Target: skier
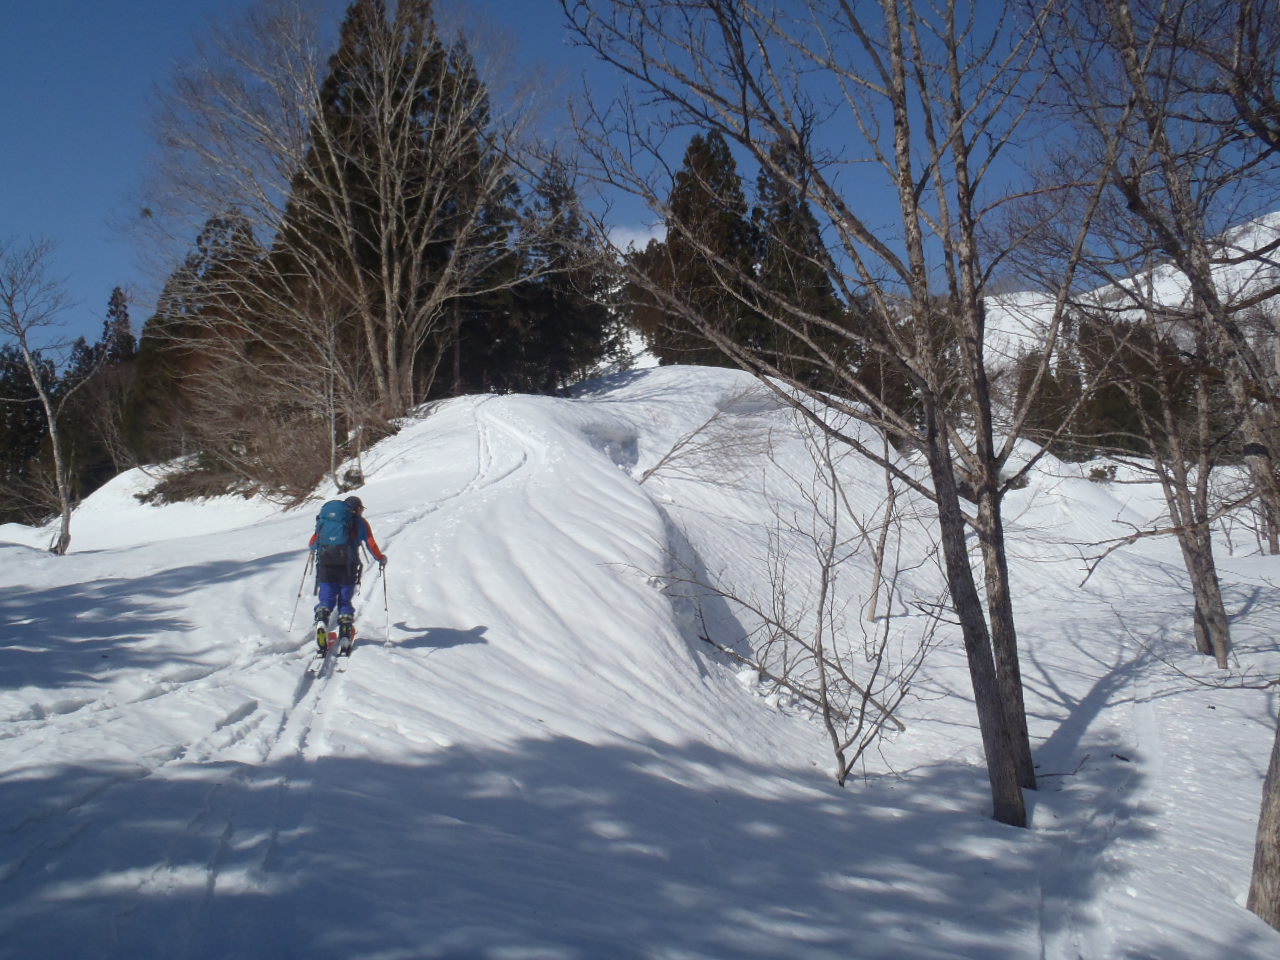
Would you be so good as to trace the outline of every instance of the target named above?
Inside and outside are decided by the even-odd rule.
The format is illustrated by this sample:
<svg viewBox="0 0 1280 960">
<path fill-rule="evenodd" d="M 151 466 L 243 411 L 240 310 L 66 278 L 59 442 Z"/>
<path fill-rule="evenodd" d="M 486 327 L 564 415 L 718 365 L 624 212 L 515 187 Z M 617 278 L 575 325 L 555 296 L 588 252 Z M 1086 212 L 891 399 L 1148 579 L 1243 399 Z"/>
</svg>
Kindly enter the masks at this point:
<svg viewBox="0 0 1280 960">
<path fill-rule="evenodd" d="M 363 504 L 359 497 L 352 496 L 343 501 L 331 501 L 325 504 L 317 519 L 316 530 L 309 543 L 316 565 L 316 590 L 318 601 L 315 610 L 315 635 L 318 651 L 322 655 L 326 652 L 329 640 L 329 620 L 336 610 L 340 654 L 349 654 L 353 642 L 355 610 L 352 601 L 362 570 L 359 548 L 363 544 L 383 570 L 388 558 L 376 544 L 368 521 L 363 518 Z"/>
</svg>

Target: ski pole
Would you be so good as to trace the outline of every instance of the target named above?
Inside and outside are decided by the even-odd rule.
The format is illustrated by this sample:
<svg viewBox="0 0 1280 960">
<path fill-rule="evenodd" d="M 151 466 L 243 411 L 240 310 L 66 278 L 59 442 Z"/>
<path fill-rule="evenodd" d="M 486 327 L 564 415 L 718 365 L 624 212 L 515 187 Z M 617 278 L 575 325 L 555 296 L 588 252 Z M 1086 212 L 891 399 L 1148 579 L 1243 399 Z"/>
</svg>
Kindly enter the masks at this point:
<svg viewBox="0 0 1280 960">
<path fill-rule="evenodd" d="M 306 581 L 307 577 L 311 569 L 315 556 L 314 551 L 309 550 L 307 562 L 300 583 L 297 595 L 287 630 L 291 633 L 296 616 L 296 612 Z"/>
<path fill-rule="evenodd" d="M 391 620 L 390 616 L 388 598 L 387 581 L 385 573 L 385 563 L 380 566 L 380 578 L 382 582 L 384 598 L 384 610 L 386 614 L 386 618 L 384 630 L 384 646 L 390 646 L 390 624 Z"/>
</svg>

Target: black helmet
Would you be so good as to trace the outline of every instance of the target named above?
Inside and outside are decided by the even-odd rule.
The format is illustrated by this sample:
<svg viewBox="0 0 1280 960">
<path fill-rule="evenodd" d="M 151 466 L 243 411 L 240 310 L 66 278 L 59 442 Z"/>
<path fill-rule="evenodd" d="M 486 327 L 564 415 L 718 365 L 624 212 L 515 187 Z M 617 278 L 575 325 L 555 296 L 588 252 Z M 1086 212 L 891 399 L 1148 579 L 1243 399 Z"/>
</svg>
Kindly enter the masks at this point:
<svg viewBox="0 0 1280 960">
<path fill-rule="evenodd" d="M 357 512 L 363 512 L 363 505 L 361 499 L 356 496 L 350 496 L 344 501 Z"/>
</svg>

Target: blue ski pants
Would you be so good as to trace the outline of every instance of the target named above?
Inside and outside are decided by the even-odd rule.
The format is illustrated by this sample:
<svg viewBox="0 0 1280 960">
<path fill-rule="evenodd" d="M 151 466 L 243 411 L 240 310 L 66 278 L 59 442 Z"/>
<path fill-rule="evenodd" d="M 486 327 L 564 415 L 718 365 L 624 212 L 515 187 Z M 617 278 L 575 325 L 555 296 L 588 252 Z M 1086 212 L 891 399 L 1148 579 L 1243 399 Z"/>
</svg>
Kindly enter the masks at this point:
<svg viewBox="0 0 1280 960">
<path fill-rule="evenodd" d="M 316 610 L 324 608 L 339 615 L 354 615 L 353 599 L 356 588 L 355 583 L 339 583 L 322 581 L 317 584 L 318 600 Z"/>
</svg>

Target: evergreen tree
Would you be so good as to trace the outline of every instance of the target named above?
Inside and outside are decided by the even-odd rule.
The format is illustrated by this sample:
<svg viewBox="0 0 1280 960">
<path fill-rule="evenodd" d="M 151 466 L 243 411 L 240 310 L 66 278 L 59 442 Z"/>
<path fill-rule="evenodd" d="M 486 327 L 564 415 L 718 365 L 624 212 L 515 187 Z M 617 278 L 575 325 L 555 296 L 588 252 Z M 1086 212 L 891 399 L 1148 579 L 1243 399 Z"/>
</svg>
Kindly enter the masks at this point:
<svg viewBox="0 0 1280 960">
<path fill-rule="evenodd" d="M 136 349 L 129 319 L 127 297 L 120 288 L 115 288 L 108 304 L 107 313 L 99 340 L 92 344 L 80 337 L 74 344 L 66 367 L 55 388 L 55 398 L 67 397 L 62 435 L 73 493 L 77 499 L 85 497 L 134 461 L 124 443 L 124 421 L 134 368 Z"/>
<path fill-rule="evenodd" d="M 272 263 L 306 318 L 311 300 L 323 299 L 336 316 L 335 347 L 341 357 L 359 356 L 369 370 L 378 407 L 392 417 L 422 398 L 440 393 L 439 374 L 456 389 L 486 364 L 464 360 L 461 328 L 469 324 L 489 325 L 510 313 L 491 297 L 518 279 L 509 243 L 515 215 L 515 186 L 506 171 L 510 161 L 490 143 L 488 93 L 464 44 L 446 45 L 439 35 L 429 0 L 401 0 L 392 16 L 382 0 L 355 0 L 348 9 L 323 87 L 311 150 L 295 181 Z M 495 343 L 490 330 L 472 340 L 481 347 Z"/>
<path fill-rule="evenodd" d="M 464 43 L 441 39 L 430 0 L 353 0 L 346 9 L 336 47 L 322 72 L 299 52 L 308 37 L 308 17 L 246 20 L 246 35 L 230 37 L 174 97 L 172 142 L 180 161 L 172 176 L 196 202 L 231 204 L 253 219 L 240 252 L 228 224 L 207 223 L 208 240 L 227 251 L 198 249 L 174 274 L 141 340 L 132 434 L 147 460 L 198 452 L 239 474 L 262 473 L 277 436 L 290 436 L 290 490 L 307 488 L 304 463 L 315 467 L 310 483 L 359 450 L 357 446 L 422 399 L 502 380 L 505 353 L 518 343 L 508 289 L 522 279 L 513 240 L 518 210 L 511 128 L 491 122 L 488 92 Z M 224 198 L 209 196 L 204 185 L 186 174 L 189 163 L 235 191 Z M 274 238 L 268 251 L 258 250 L 253 233 Z M 237 81 L 224 83 L 227 63 Z"/>
<path fill-rule="evenodd" d="M 484 253 L 475 259 L 448 305 L 449 325 L 423 345 L 417 360 L 418 379 L 427 395 L 441 396 L 529 388 L 520 371 L 523 352 L 522 332 L 516 313 L 516 289 L 523 276 L 521 258 L 514 242 L 518 224 L 519 190 L 514 180 L 500 169 L 506 164 L 484 143 L 483 132 L 489 125 L 489 97 L 470 54 L 459 44 L 450 49 L 451 65 L 441 82 L 441 126 L 458 131 L 459 160 L 448 173 L 456 183 L 449 197 L 444 198 L 440 246 L 452 257 L 463 242 Z M 438 367 L 442 361 L 449 364 L 448 376 L 434 383 L 423 373 Z M 463 105 L 464 116 L 453 115 L 457 104 Z"/>
<path fill-rule="evenodd" d="M 48 505 L 45 498 L 36 496 L 33 489 L 39 457 L 48 437 L 45 413 L 20 350 L 14 345 L 0 346 L 0 522 L 36 523 L 48 518 Z M 52 391 L 57 376 L 52 361 L 40 360 L 46 388 Z"/>
<path fill-rule="evenodd" d="M 634 255 L 634 265 L 645 278 L 635 289 L 633 321 L 661 363 L 731 364 L 707 336 L 720 337 L 735 343 L 757 342 L 767 335 L 762 319 L 746 305 L 754 300 L 740 278 L 753 276 L 757 245 L 736 163 L 721 133 L 696 134 L 687 148 L 681 168 L 676 174 L 669 200 L 666 241 L 651 241 L 646 249 Z M 698 333 L 663 301 L 682 303 L 701 314 L 707 333 Z"/>
<path fill-rule="evenodd" d="M 1076 333 L 1076 344 L 1087 381 L 1093 384 L 1070 428 L 1079 445 L 1087 449 L 1150 455 L 1153 443 L 1165 446 L 1160 436 L 1165 430 L 1186 423 L 1191 417 L 1195 373 L 1172 340 L 1155 335 L 1149 327 L 1088 315 L 1080 320 Z"/>
<path fill-rule="evenodd" d="M 109 300 L 103 335 L 103 340 L 107 349 L 107 363 L 114 366 L 131 361 L 137 353 L 137 342 L 133 332 L 128 309 L 128 298 L 121 288 L 115 287 Z"/>
<path fill-rule="evenodd" d="M 833 366 L 858 367 L 863 359 L 849 328 L 850 317 L 836 295 L 824 257 L 826 249 L 819 226 L 806 199 L 801 166 L 787 161 L 787 151 L 779 144 L 771 149 L 773 164 L 762 168 L 757 183 L 757 204 L 753 218 L 759 249 L 758 255 L 761 310 L 778 321 L 761 325 L 751 349 L 769 359 L 785 374 L 824 389 L 834 387 L 828 372 Z"/>
<path fill-rule="evenodd" d="M 832 265 L 826 261 L 827 245 L 808 201 L 805 165 L 797 160 L 788 146 L 780 143 L 770 148 L 770 163 L 763 167 L 757 179 L 757 204 L 752 217 L 759 246 L 758 254 L 761 312 L 771 318 L 751 345 L 757 354 L 770 359 L 783 375 L 834 394 L 852 392 L 842 371 L 856 371 L 856 382 L 863 393 L 850 397 L 856 401 L 874 397 L 874 404 L 894 411 L 913 423 L 919 419 L 919 403 L 912 385 L 915 380 L 897 355 L 867 350 L 867 344 L 885 340 L 872 328 L 875 312 L 864 298 L 852 295 L 842 304 L 833 284 Z M 884 426 L 896 445 L 904 440 L 886 419 Z"/>
<path fill-rule="evenodd" d="M 157 303 L 156 311 L 145 325 L 136 352 L 135 370 L 129 389 L 124 436 L 133 458 L 142 463 L 161 462 L 196 450 L 194 439 L 201 413 L 196 374 L 210 369 L 217 362 L 219 340 L 229 331 L 234 339 L 246 332 L 236 321 L 254 301 L 252 276 L 263 255 L 248 224 L 235 213 L 223 213 L 207 220 L 188 255 L 169 277 Z M 121 352 L 132 338 L 119 327 L 119 314 L 109 313 L 110 349 Z"/>
<path fill-rule="evenodd" d="M 533 243 L 524 251 L 523 269 L 528 279 L 515 289 L 514 306 L 520 353 L 514 386 L 525 391 L 551 393 L 603 360 L 609 348 L 610 315 L 603 303 L 609 281 L 606 261 L 582 217 L 568 167 L 557 157 L 544 170 L 525 220 L 532 223 Z"/>
<path fill-rule="evenodd" d="M 1092 444 L 1079 435 L 1079 408 L 1083 389 L 1079 370 L 1071 356 L 1063 356 L 1067 339 L 1065 335 L 1059 347 L 1059 355 L 1042 376 L 1038 391 L 1031 395 L 1035 373 L 1042 361 L 1041 354 L 1031 353 L 1019 359 L 1016 365 L 1016 395 L 1020 403 L 1030 395 L 1031 400 L 1026 414 L 1026 431 L 1028 436 L 1047 447 L 1056 455 L 1065 460 L 1089 459 L 1093 454 Z"/>
</svg>

